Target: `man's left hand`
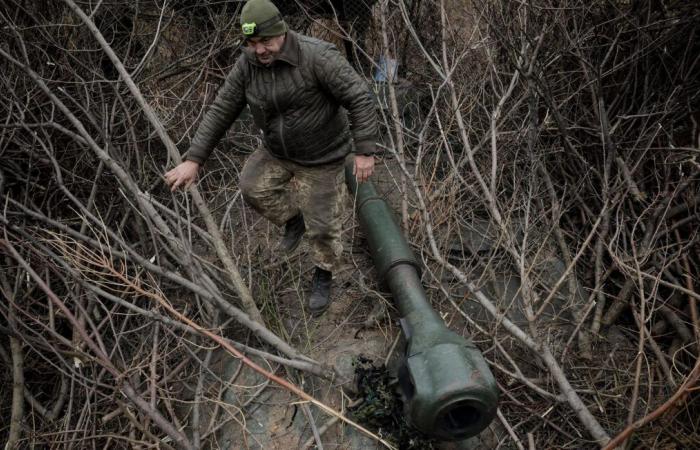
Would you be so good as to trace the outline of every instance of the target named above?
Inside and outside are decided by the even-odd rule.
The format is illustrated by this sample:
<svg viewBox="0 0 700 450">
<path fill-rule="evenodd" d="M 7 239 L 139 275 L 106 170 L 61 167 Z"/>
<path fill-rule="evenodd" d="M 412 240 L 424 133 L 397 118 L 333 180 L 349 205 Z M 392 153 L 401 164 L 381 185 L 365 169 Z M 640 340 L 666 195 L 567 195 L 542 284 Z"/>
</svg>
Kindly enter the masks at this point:
<svg viewBox="0 0 700 450">
<path fill-rule="evenodd" d="M 361 155 L 357 154 L 354 159 L 354 163 L 353 174 L 356 178 L 357 182 L 360 183 L 367 181 L 372 174 L 374 170 L 375 161 L 374 160 L 374 156 L 370 155 Z"/>
</svg>

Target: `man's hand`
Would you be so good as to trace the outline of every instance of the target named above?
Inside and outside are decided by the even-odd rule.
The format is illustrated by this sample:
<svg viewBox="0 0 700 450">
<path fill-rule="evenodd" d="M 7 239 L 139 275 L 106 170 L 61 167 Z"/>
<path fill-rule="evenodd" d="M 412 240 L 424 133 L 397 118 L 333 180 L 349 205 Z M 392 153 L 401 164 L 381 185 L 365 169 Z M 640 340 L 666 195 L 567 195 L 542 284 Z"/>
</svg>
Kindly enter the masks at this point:
<svg viewBox="0 0 700 450">
<path fill-rule="evenodd" d="M 164 176 L 166 182 L 170 187 L 173 192 L 180 186 L 184 186 L 185 189 L 189 188 L 195 180 L 200 166 L 197 162 L 187 160 L 183 162 L 170 171 L 166 172 Z"/>
<path fill-rule="evenodd" d="M 353 174 L 356 178 L 357 182 L 360 183 L 367 181 L 373 172 L 375 163 L 374 156 L 370 155 L 369 156 L 356 154 L 354 159 L 354 163 Z"/>
</svg>

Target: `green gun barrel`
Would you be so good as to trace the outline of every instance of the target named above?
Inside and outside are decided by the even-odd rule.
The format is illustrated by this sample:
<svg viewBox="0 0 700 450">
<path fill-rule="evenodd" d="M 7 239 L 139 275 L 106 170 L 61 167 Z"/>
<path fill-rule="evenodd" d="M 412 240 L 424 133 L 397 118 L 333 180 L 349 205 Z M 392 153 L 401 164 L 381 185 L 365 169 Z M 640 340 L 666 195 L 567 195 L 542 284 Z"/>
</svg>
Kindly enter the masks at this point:
<svg viewBox="0 0 700 450">
<path fill-rule="evenodd" d="M 430 306 L 420 279 L 421 268 L 394 219 L 391 209 L 377 193 L 371 181 L 357 185 L 350 162 L 346 167 L 346 182 L 355 199 L 356 211 L 381 282 L 389 288 L 401 316 L 401 325 L 407 344 L 405 357 L 398 374 L 409 422 L 425 434 L 441 440 L 462 440 L 476 435 L 489 425 L 497 413 L 498 389 L 494 378 L 481 353 L 471 341 L 449 330 L 442 319 Z"/>
</svg>

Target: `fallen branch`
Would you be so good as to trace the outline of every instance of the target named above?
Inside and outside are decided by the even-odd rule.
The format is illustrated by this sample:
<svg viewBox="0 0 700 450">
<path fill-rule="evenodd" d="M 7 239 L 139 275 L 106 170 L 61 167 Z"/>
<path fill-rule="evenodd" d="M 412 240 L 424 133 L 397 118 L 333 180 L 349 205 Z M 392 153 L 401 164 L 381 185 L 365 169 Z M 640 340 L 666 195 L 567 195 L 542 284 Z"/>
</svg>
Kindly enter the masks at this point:
<svg viewBox="0 0 700 450">
<path fill-rule="evenodd" d="M 394 448 L 391 444 L 375 434 L 305 392 L 299 387 L 263 368 L 251 360 L 222 337 L 202 327 L 177 310 L 160 294 L 144 288 L 110 265 L 109 267 L 110 273 L 132 289 L 137 293 L 158 303 L 173 316 L 223 348 L 230 354 L 255 371 L 284 388 L 295 394 L 303 400 L 312 403 L 328 414 L 339 419 L 390 449 Z"/>
<path fill-rule="evenodd" d="M 675 404 L 683 399 L 695 386 L 700 376 L 700 359 L 698 359 L 693 369 L 684 382 L 679 388 L 676 393 L 660 406 L 649 414 L 638 420 L 628 426 L 605 445 L 601 450 L 612 450 L 623 444 L 635 431 L 660 417 Z"/>
<path fill-rule="evenodd" d="M 24 392 L 26 388 L 24 381 L 24 358 L 21 344 L 15 336 L 11 334 L 9 337 L 12 363 L 12 396 L 9 435 L 5 448 L 10 450 L 17 447 L 21 437 L 22 427 L 22 422 L 24 415 Z M 17 328 L 15 313 L 15 294 L 16 290 L 11 289 L 10 285 L 4 273 L 0 271 L 0 289 L 8 304 L 8 324 L 12 330 L 16 330 Z"/>
<path fill-rule="evenodd" d="M 464 273 L 445 259 L 440 252 L 436 242 L 431 222 L 431 218 L 426 206 L 421 190 L 413 179 L 409 178 L 411 180 L 421 213 L 424 217 L 424 221 L 432 255 L 440 264 L 451 272 L 474 296 L 481 305 L 508 331 L 516 338 L 522 342 L 543 360 L 569 404 L 576 414 L 581 422 L 600 445 L 606 444 L 610 439 L 608 435 L 597 420 L 590 412 L 570 383 L 561 367 L 547 345 L 537 341 L 508 319 L 484 293 L 474 285 Z M 489 192 L 482 180 L 481 184 L 487 197 Z M 403 171 L 408 174 L 405 165 L 400 165 Z"/>
<path fill-rule="evenodd" d="M 50 300 L 65 316 L 80 335 L 83 341 L 95 354 L 95 360 L 107 370 L 120 383 L 119 390 L 139 409 L 144 413 L 181 448 L 188 450 L 195 450 L 185 435 L 174 427 L 164 416 L 141 397 L 137 393 L 120 371 L 116 367 L 100 347 L 80 324 L 78 320 L 62 301 L 58 297 L 17 251 L 11 243 L 6 238 L 0 241 L 0 245 L 8 251 L 10 255 L 26 272 L 37 284 Z"/>
<path fill-rule="evenodd" d="M 168 155 L 176 164 L 182 161 L 179 152 L 152 108 L 146 101 L 138 88 L 118 57 L 111 48 L 106 40 L 94 23 L 73 0 L 63 0 L 67 5 L 75 12 L 90 30 L 101 46 L 141 107 L 168 151 Z M 189 191 L 207 226 L 208 231 L 212 237 L 217 254 L 224 265 L 237 292 L 247 312 L 253 320 L 263 324 L 264 322 L 249 290 L 243 280 L 237 267 L 227 249 L 220 231 L 204 199 L 194 184 Z"/>
<path fill-rule="evenodd" d="M 87 131 L 83 125 L 60 99 L 56 97 L 39 75 L 26 65 L 17 60 L 0 48 L 0 55 L 23 70 L 65 115 L 78 130 L 80 134 L 101 161 L 104 161 L 111 171 L 117 176 L 120 181 L 132 191 L 142 212 L 152 219 L 158 228 L 164 235 L 166 241 L 174 245 L 176 250 L 179 241 L 165 223 L 149 201 L 150 197 L 142 192 L 127 172 L 111 158 L 107 151 L 99 146 Z M 281 349 L 286 349 L 289 355 L 297 358 L 298 352 L 264 326 L 263 322 L 255 320 L 218 296 L 209 292 L 209 297 L 216 301 L 217 305 L 240 322 L 248 327 L 262 339 Z M 139 258 L 148 266 L 153 266 L 146 258 Z M 183 259 L 187 260 L 187 253 L 179 249 Z M 115 234 L 111 229 L 104 230 L 114 238 Z M 82 212 L 89 214 L 88 210 Z M 194 285 L 190 282 L 187 284 Z M 199 286 L 195 285 L 200 290 Z"/>
</svg>

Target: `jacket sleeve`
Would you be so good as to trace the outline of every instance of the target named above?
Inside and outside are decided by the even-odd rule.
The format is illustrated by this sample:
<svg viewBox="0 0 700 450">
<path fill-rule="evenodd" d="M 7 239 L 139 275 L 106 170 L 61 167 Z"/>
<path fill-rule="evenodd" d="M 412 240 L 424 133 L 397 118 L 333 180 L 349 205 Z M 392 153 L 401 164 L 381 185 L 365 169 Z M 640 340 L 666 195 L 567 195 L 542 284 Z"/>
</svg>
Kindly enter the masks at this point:
<svg viewBox="0 0 700 450">
<path fill-rule="evenodd" d="M 245 61 L 242 54 L 227 76 L 223 86 L 219 90 L 215 99 L 198 128 L 188 151 L 186 159 L 201 164 L 205 162 L 216 145 L 236 119 L 246 105 L 245 94 Z"/>
<path fill-rule="evenodd" d="M 359 154 L 368 155 L 376 154 L 377 128 L 377 119 L 373 101 L 368 87 L 365 82 L 350 64 L 333 45 L 323 45 L 317 53 L 314 62 L 314 71 L 319 82 L 324 89 L 349 112 L 350 128 L 355 146 L 355 152 Z"/>
</svg>

